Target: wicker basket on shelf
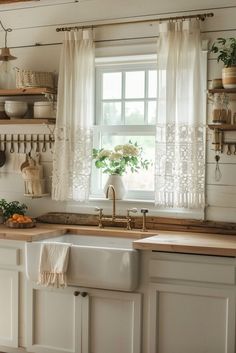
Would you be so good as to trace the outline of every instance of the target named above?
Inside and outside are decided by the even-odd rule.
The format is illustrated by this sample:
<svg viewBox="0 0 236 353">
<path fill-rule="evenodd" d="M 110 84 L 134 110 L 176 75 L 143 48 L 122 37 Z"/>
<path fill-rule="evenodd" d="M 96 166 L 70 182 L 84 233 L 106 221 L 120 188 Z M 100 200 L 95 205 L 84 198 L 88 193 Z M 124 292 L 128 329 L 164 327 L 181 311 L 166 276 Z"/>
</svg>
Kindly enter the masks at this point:
<svg viewBox="0 0 236 353">
<path fill-rule="evenodd" d="M 50 88 L 54 89 L 54 77 L 52 72 L 40 72 L 28 70 L 22 70 L 18 68 L 16 68 L 16 87 L 19 88 L 25 88 L 29 87 L 33 88 L 35 87 Z"/>
</svg>

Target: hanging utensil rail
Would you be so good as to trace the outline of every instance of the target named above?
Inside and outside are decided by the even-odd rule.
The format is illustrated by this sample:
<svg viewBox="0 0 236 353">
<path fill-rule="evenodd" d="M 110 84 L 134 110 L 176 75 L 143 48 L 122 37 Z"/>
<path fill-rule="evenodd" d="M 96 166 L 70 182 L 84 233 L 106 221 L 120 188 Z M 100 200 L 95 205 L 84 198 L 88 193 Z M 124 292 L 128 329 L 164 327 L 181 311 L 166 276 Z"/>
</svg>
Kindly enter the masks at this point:
<svg viewBox="0 0 236 353">
<path fill-rule="evenodd" d="M 22 152 L 26 153 L 26 150 L 30 149 L 30 151 L 34 150 L 39 153 L 41 149 L 43 151 L 41 152 L 46 152 L 46 146 L 48 146 L 50 151 L 51 148 L 52 150 L 52 146 L 54 142 L 54 135 L 52 134 L 0 134 L 0 144 L 5 143 L 3 144 L 7 146 L 7 150 L 11 153 L 16 152 Z"/>
</svg>

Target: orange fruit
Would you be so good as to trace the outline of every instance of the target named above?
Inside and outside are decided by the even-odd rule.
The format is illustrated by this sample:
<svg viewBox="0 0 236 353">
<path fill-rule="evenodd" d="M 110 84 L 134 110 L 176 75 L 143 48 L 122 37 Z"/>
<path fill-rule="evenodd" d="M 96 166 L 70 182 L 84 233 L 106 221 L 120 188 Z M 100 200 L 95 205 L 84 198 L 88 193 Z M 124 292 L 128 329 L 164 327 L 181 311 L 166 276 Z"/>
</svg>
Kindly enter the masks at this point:
<svg viewBox="0 0 236 353">
<path fill-rule="evenodd" d="M 15 213 L 17 214 L 13 214 L 12 216 L 12 219 L 16 220 L 19 216 L 19 214 Z"/>
</svg>

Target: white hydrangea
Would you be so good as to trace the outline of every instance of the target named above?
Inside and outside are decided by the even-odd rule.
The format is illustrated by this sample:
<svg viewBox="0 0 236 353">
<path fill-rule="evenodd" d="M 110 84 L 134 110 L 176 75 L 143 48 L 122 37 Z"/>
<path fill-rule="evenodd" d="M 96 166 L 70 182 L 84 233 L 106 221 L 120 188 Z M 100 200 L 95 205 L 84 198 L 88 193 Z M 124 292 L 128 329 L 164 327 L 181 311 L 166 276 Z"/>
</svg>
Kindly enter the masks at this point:
<svg viewBox="0 0 236 353">
<path fill-rule="evenodd" d="M 123 152 L 124 156 L 138 156 L 139 154 L 139 149 L 136 147 L 130 144 L 126 144 L 124 145 L 123 146 Z"/>
<path fill-rule="evenodd" d="M 114 147 L 114 149 L 116 152 L 124 150 L 123 149 L 123 145 L 118 145 Z"/>
<path fill-rule="evenodd" d="M 97 157 L 97 159 L 99 159 L 103 157 L 110 157 L 110 156 L 112 152 L 109 150 L 104 150 L 100 151 L 100 152 Z"/>
<path fill-rule="evenodd" d="M 122 153 L 118 152 L 114 152 L 110 154 L 110 160 L 115 161 L 115 160 L 119 160 L 123 157 Z"/>
</svg>

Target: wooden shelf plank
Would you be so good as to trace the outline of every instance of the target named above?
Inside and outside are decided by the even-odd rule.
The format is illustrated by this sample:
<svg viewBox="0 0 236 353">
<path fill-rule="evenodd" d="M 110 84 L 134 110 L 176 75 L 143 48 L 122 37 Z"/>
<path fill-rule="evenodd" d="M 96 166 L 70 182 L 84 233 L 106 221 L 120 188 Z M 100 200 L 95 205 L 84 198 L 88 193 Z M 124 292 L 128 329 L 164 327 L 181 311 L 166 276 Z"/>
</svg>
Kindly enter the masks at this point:
<svg viewBox="0 0 236 353">
<path fill-rule="evenodd" d="M 38 119 L 40 118 L 27 119 L 21 118 L 23 119 L 4 119 L 0 120 L 0 125 L 10 125 L 17 124 L 15 125 L 22 124 L 55 124 L 56 121 L 57 120 L 52 118 L 48 119 Z"/>
<path fill-rule="evenodd" d="M 235 93 L 236 95 L 236 88 L 228 89 L 221 88 L 219 89 L 209 89 L 208 92 L 211 93 L 227 93 L 225 94 L 231 93 Z"/>
<path fill-rule="evenodd" d="M 208 127 L 213 130 L 216 129 L 224 131 L 236 131 L 236 124 L 208 124 Z"/>
<path fill-rule="evenodd" d="M 18 88 L 14 89 L 0 89 L 0 96 L 15 96 L 30 95 L 34 95 L 51 94 L 55 94 L 55 91 L 49 88 Z"/>
</svg>

